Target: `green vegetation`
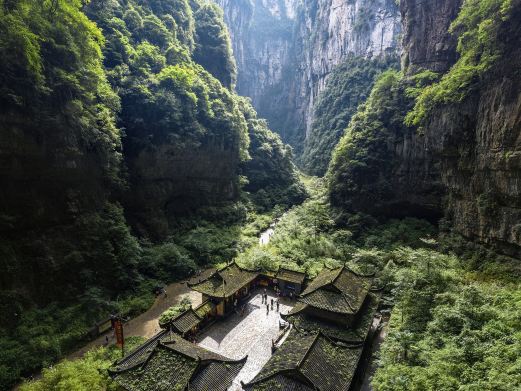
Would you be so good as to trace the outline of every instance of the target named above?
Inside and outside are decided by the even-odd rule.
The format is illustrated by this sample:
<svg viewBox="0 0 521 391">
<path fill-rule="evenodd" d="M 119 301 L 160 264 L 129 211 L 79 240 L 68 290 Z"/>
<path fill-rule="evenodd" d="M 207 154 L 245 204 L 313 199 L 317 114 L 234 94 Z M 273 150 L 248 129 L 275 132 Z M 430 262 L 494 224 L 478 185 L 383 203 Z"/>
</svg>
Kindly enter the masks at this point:
<svg viewBox="0 0 521 391">
<path fill-rule="evenodd" d="M 417 94 L 415 108 L 408 113 L 405 119 L 405 123 L 410 126 L 423 126 L 433 108 L 439 105 L 460 102 L 476 87 L 485 74 L 496 62 L 503 52 L 504 48 L 500 34 L 501 28 L 508 22 L 512 8 L 512 0 L 465 0 L 459 14 L 450 27 L 450 32 L 458 35 L 458 50 L 460 57 L 454 66 L 436 82 L 425 87 Z"/>
<path fill-rule="evenodd" d="M 194 60 L 201 65 L 222 83 L 222 85 L 228 88 L 233 88 L 236 81 L 237 73 L 235 61 L 233 57 L 229 35 L 223 21 L 223 12 L 221 8 L 215 4 L 211 3 L 201 4 L 195 13 L 197 42 L 196 49 L 194 53 Z"/>
<path fill-rule="evenodd" d="M 296 167 L 293 162 L 293 154 L 290 146 L 284 145 L 278 135 L 270 131 L 266 121 L 259 118 L 249 102 L 245 98 L 241 102 L 241 109 L 246 119 L 251 143 L 250 150 L 251 159 L 243 163 L 241 171 L 247 182 L 243 184 L 243 188 L 260 211 L 269 211 L 277 205 L 285 209 L 291 206 L 302 202 L 306 196 L 306 192 L 298 176 Z"/>
<path fill-rule="evenodd" d="M 313 276 L 325 265 L 332 266 L 347 262 L 353 269 L 376 272 L 377 284 L 383 288 L 384 302 L 396 305 L 392 312 L 389 334 L 383 346 L 379 369 L 373 382 L 377 390 L 458 390 L 479 387 L 488 390 L 505 390 L 521 386 L 519 353 L 521 348 L 521 285 L 519 281 L 520 271 L 516 261 L 478 249 L 451 235 L 444 234 L 438 241 L 435 228 L 425 221 L 413 219 L 393 220 L 370 229 L 348 231 L 341 230 L 332 223 L 332 213 L 322 192 L 310 192 L 314 196 L 302 205 L 292 209 L 279 223 L 270 245 L 250 250 L 243 261 L 272 271 L 280 264 L 306 270 Z M 451 253 L 450 249 L 456 249 L 460 256 Z"/>
<path fill-rule="evenodd" d="M 159 323 L 161 327 L 165 327 L 174 319 L 179 315 L 187 310 L 191 308 L 191 303 L 189 299 L 185 297 L 179 304 L 171 307 L 162 313 L 159 319 Z"/>
<path fill-rule="evenodd" d="M 310 133 L 306 140 L 300 162 L 307 172 L 314 175 L 324 175 L 330 160 L 331 153 L 343 134 L 353 116 L 361 103 L 365 102 L 369 95 L 373 85 L 378 76 L 385 70 L 396 67 L 397 61 L 393 58 L 379 58 L 373 60 L 355 57 L 348 60 L 335 68 L 329 77 L 326 88 L 321 94 L 314 108 L 315 119 Z"/>
<path fill-rule="evenodd" d="M 281 217 L 271 241 L 267 246 L 255 246 L 256 241 L 246 241 L 236 260 L 244 266 L 275 270 L 281 265 L 298 270 L 306 270 L 312 278 L 325 266 L 332 267 L 346 263 L 354 270 L 376 273 L 376 284 L 383 289 L 384 304 L 393 305 L 389 335 L 383 345 L 379 368 L 374 379 L 376 390 L 459 390 L 463 386 L 476 387 L 483 384 L 484 389 L 491 390 L 520 385 L 519 371 L 521 296 L 520 271 L 515 262 L 470 245 L 453 235 L 446 233 L 438 238 L 436 228 L 424 221 L 415 219 L 391 220 L 384 224 L 370 226 L 353 224 L 350 231 L 334 224 L 335 210 L 330 207 L 324 179 L 304 178 L 311 197 L 301 205 L 294 207 Z M 264 219 L 252 213 L 242 233 L 257 231 L 254 227 L 263 228 Z M 174 316 L 185 307 L 177 306 L 164 316 Z M 99 378 L 94 376 L 85 383 L 95 385 Z M 71 371 L 70 362 L 63 365 Z M 454 248 L 459 255 L 449 252 Z M 210 210 L 205 214 L 217 213 Z"/>
<path fill-rule="evenodd" d="M 353 118 L 345 134 L 340 141 L 334 151 L 327 175 L 329 190 L 329 194 L 332 204 L 346 212 L 352 213 L 356 212 L 377 213 L 384 202 L 392 197 L 392 189 L 390 185 L 392 166 L 392 156 L 388 148 L 389 143 L 409 130 L 403 126 L 403 119 L 410 105 L 410 99 L 405 96 L 401 73 L 390 70 L 381 75 L 375 85 L 367 102 L 359 108 L 358 112 Z"/>
<path fill-rule="evenodd" d="M 4 186 L 0 187 L 0 261 L 2 268 L 0 298 L 0 389 L 10 388 L 18 379 L 51 364 L 90 339 L 93 325 L 113 313 L 131 317 L 149 308 L 153 301 L 152 287 L 185 278 L 203 266 L 228 261 L 258 240 L 257 236 L 283 208 L 301 201 L 305 195 L 288 150 L 257 117 L 251 106 L 231 90 L 235 79 L 235 68 L 221 11 L 206 1 L 171 0 L 155 1 L 85 1 L 73 0 L 14 1 L 0 0 L 0 67 L 2 151 L 6 164 L 0 170 Z M 143 210 L 142 205 L 129 203 L 137 178 L 148 175 L 132 164 L 142 152 L 154 153 L 168 145 L 173 155 L 214 145 L 231 162 L 230 185 L 238 190 L 240 182 L 249 189 L 240 193 L 240 200 L 208 207 L 204 199 L 188 217 L 177 216 L 165 241 L 153 244 L 147 231 L 139 240 L 133 236 L 125 218 L 134 223 L 135 232 L 143 233 L 139 226 L 143 221 L 131 220 L 133 209 Z M 276 180 L 268 182 L 254 167 L 265 167 Z"/>
<path fill-rule="evenodd" d="M 383 346 L 379 368 L 373 381 L 376 390 L 470 390 L 479 388 L 485 390 L 510 390 L 521 386 L 519 354 L 521 350 L 521 286 L 519 282 L 519 270 L 499 276 L 472 269 L 468 263 L 453 255 L 446 255 L 430 250 L 413 251 L 401 248 L 393 261 L 392 269 L 385 272 L 392 276 L 388 283 L 392 288 L 397 301 L 391 317 L 389 334 Z M 492 269 L 503 268 L 496 262 L 485 261 L 482 257 L 481 261 Z"/>
<path fill-rule="evenodd" d="M 92 350 L 86 353 L 84 357 L 73 361 L 65 360 L 52 368 L 45 369 L 42 374 L 42 379 L 26 383 L 21 386 L 20 391 L 43 391 L 56 390 L 79 391 L 117 391 L 117 386 L 112 381 L 108 374 L 108 369 L 112 366 L 113 362 L 121 357 L 121 352 L 119 348 L 112 346 L 107 348 L 100 348 Z M 144 342 L 144 339 L 139 337 L 130 337 L 126 339 L 126 350 L 129 352 Z"/>
<path fill-rule="evenodd" d="M 161 7 L 156 6 L 156 2 L 112 2 L 94 1 L 89 5 L 88 14 L 104 30 L 108 43 L 105 63 L 110 80 L 122 99 L 121 126 L 125 128 L 127 137 L 125 144 L 127 160 L 132 163 L 131 157 L 140 153 L 143 149 L 171 145 L 178 151 L 197 148 L 215 138 L 222 140 L 223 144 L 240 155 L 242 159 L 247 159 L 248 137 L 245 123 L 238 107 L 237 98 L 218 81 L 229 87 L 236 76 L 229 45 L 229 37 L 221 19 L 222 15 L 215 7 L 206 3 L 194 2 L 197 7 L 194 15 L 190 12 L 168 12 L 188 2 L 179 0 L 160 1 Z M 182 42 L 195 40 L 194 60 L 191 59 L 192 50 Z M 188 26 L 176 32 L 172 27 Z M 187 24 L 183 19 L 187 17 L 193 20 Z M 214 73 L 219 80 L 215 79 L 210 73 Z M 191 32 L 193 38 L 186 37 Z"/>
</svg>

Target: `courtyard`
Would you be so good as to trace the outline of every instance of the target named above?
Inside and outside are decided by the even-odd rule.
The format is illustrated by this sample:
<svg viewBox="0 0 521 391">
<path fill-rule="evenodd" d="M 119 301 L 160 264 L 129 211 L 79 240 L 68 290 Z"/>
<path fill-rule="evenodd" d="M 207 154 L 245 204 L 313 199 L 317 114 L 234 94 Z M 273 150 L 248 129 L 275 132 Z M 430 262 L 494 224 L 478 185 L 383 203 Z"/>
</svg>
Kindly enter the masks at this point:
<svg viewBox="0 0 521 391">
<path fill-rule="evenodd" d="M 198 338 L 198 345 L 212 351 L 233 359 L 240 359 L 247 355 L 247 361 L 228 391 L 237 391 L 242 390 L 241 381 L 245 383 L 250 382 L 267 362 L 271 356 L 272 341 L 276 339 L 282 331 L 279 327 L 279 322 L 283 322 L 279 314 L 287 314 L 295 303 L 287 298 L 280 298 L 280 307 L 278 313 L 275 304 L 267 315 L 266 304 L 262 303 L 262 289 L 257 289 L 245 304 L 244 313 L 241 313 L 241 305 L 238 306 L 238 313 L 234 313 L 225 319 L 219 321 L 200 334 Z M 277 297 L 274 292 L 268 290 L 268 304 L 272 299 L 276 301 Z"/>
</svg>

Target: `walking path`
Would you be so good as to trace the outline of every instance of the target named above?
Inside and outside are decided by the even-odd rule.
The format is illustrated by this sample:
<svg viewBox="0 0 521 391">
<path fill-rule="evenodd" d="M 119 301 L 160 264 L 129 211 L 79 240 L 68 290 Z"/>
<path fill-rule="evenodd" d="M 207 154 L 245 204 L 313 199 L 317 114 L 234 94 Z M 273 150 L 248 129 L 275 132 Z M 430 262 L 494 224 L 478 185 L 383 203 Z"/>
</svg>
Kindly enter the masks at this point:
<svg viewBox="0 0 521 391">
<path fill-rule="evenodd" d="M 161 314 L 170 307 L 179 303 L 184 297 L 188 297 L 191 301 L 194 308 L 201 303 L 201 294 L 189 289 L 185 282 L 171 283 L 166 287 L 167 297 L 162 294 L 156 298 L 154 303 L 150 309 L 135 318 L 132 319 L 124 324 L 124 331 L 125 337 L 138 336 L 149 338 L 157 334 L 160 330 L 158 320 Z M 113 343 L 113 332 L 109 331 L 86 345 L 77 351 L 70 354 L 65 358 L 70 359 L 74 359 L 82 357 L 88 351 L 98 346 L 104 345 L 105 341 L 105 336 L 109 336 L 110 342 Z"/>
</svg>

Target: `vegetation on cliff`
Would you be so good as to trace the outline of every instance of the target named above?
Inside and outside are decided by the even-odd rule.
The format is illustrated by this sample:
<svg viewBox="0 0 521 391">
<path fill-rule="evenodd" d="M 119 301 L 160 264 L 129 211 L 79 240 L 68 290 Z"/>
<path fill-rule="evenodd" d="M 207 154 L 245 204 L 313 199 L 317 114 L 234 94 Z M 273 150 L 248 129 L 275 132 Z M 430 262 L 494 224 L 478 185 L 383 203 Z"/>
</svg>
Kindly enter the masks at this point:
<svg viewBox="0 0 521 391">
<path fill-rule="evenodd" d="M 221 12 L 205 1 L 170 0 L 166 1 L 0 1 L 0 6 L 0 98 L 1 154 L 0 227 L 0 254 L 4 272 L 0 277 L 0 350 L 0 389 L 8 388 L 20 378 L 52 363 L 88 339 L 92 325 L 115 311 L 130 317 L 151 306 L 153 286 L 186 277 L 205 264 L 229 260 L 273 218 L 275 204 L 288 205 L 301 200 L 304 194 L 288 150 L 234 91 L 235 68 Z M 189 218 L 178 216 L 176 209 L 168 215 L 172 220 L 163 243 L 153 243 L 147 230 L 135 229 L 146 222 L 132 219 L 134 233 L 145 234 L 137 240 L 126 221 L 137 210 L 145 210 L 151 193 L 135 200 L 136 183 L 154 173 L 165 149 L 169 157 L 191 154 L 192 163 L 176 169 L 180 175 L 191 176 L 183 170 L 206 158 L 209 167 L 227 163 L 225 188 L 232 188 L 223 205 L 220 193 L 212 199 L 199 196 L 206 190 L 204 179 L 182 178 L 199 190 L 198 197 L 186 196 L 185 200 L 199 199 Z M 256 166 L 270 170 L 276 179 L 268 184 L 255 170 Z M 151 159 L 137 171 L 134 159 L 145 151 Z M 183 181 L 173 178 L 171 188 L 183 190 Z M 164 203 L 182 208 L 183 200 L 169 199 Z M 208 145 L 220 154 L 203 156 Z M 208 170 L 205 174 L 210 182 L 215 174 Z M 248 193 L 239 189 L 248 181 Z"/>
<path fill-rule="evenodd" d="M 514 7 L 515 0 L 465 0 L 457 17 L 452 24 L 449 31 L 458 36 L 458 47 L 459 59 L 448 72 L 434 80 L 435 82 L 426 86 L 417 94 L 414 109 L 409 112 L 405 119 L 405 123 L 410 126 L 423 126 L 433 108 L 440 105 L 461 102 L 478 85 L 488 70 L 500 59 L 506 48 L 509 32 L 501 32 L 501 28 L 510 23 L 511 14 Z"/>
<path fill-rule="evenodd" d="M 404 92 L 405 86 L 402 82 L 402 76 L 398 71 L 389 70 L 381 75 L 375 85 L 367 102 L 359 108 L 358 113 L 354 115 L 349 126 L 334 151 L 327 175 L 330 201 L 334 206 L 350 213 L 363 212 L 377 215 L 387 200 L 391 199 L 393 195 L 393 190 L 390 184 L 392 169 L 392 152 L 388 150 L 390 141 L 407 131 L 403 124 L 403 119 L 410 105 L 410 100 L 406 97 Z"/>
<path fill-rule="evenodd" d="M 306 139 L 302 155 L 299 159 L 304 170 L 310 174 L 321 176 L 325 174 L 330 161 L 332 151 L 344 133 L 352 117 L 356 112 L 360 104 L 364 103 L 369 96 L 373 85 L 378 76 L 384 71 L 397 65 L 397 61 L 393 58 L 387 58 L 367 59 L 359 57 L 354 57 L 339 65 L 329 76 L 326 88 L 321 94 L 314 108 L 314 121 L 310 133 Z"/>
<path fill-rule="evenodd" d="M 256 113 L 248 100 L 242 99 L 240 105 L 247 122 L 250 139 L 250 159 L 244 162 L 241 167 L 241 171 L 244 178 L 243 189 L 248 192 L 253 203 L 262 211 L 270 210 L 277 205 L 285 209 L 292 205 L 301 203 L 306 196 L 306 191 L 298 176 L 297 170 L 293 162 L 293 154 L 290 146 L 283 144 L 279 136 L 271 131 L 268 127 L 266 120 L 258 118 Z"/>
<path fill-rule="evenodd" d="M 0 5 L 1 100 L 2 154 L 4 163 L 0 171 L 2 204 L 0 208 L 1 252 L 3 264 L 2 290 L 12 289 L 15 296 L 26 294 L 42 301 L 80 292 L 94 283 L 114 290 L 129 285 L 109 282 L 115 269 L 128 267 L 130 278 L 137 254 L 120 209 L 110 196 L 121 189 L 122 180 L 120 174 L 121 152 L 120 132 L 115 123 L 115 116 L 120 104 L 118 96 L 112 91 L 104 73 L 100 46 L 103 42 L 101 31 L 81 11 L 81 1 L 60 2 L 2 1 Z M 92 271 L 100 264 L 104 266 L 95 278 Z M 40 280 L 39 272 L 47 277 Z"/>
</svg>

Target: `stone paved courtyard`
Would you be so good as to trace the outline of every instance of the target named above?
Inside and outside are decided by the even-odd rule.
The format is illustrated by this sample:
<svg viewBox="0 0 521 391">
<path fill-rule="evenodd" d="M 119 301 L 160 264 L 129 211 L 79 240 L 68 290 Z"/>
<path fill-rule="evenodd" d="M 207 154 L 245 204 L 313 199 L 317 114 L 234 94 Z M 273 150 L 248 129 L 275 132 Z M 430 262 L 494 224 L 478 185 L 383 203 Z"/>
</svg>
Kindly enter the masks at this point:
<svg viewBox="0 0 521 391">
<path fill-rule="evenodd" d="M 248 355 L 247 361 L 228 391 L 237 391 L 242 390 L 240 382 L 246 383 L 253 379 L 271 357 L 271 350 L 272 340 L 276 339 L 280 331 L 279 327 L 280 313 L 276 312 L 276 304 L 272 312 L 271 308 L 268 316 L 266 312 L 266 305 L 262 303 L 262 289 L 253 293 L 242 316 L 234 313 L 224 320 L 217 322 L 199 336 L 198 345 L 233 359 L 240 359 Z M 280 301 L 280 312 L 284 314 L 290 311 L 293 306 L 293 302 L 283 298 Z M 271 299 L 276 299 L 275 293 L 268 291 L 268 302 L 271 303 Z"/>
</svg>

